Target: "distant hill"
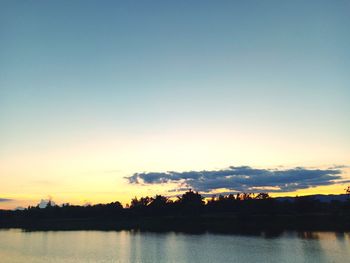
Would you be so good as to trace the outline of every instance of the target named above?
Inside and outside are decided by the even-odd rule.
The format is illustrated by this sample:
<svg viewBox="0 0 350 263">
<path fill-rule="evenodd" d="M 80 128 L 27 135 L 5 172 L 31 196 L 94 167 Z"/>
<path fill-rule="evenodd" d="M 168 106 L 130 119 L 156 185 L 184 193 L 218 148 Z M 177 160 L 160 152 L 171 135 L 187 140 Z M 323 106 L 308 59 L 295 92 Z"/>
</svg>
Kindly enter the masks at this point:
<svg viewBox="0 0 350 263">
<path fill-rule="evenodd" d="M 306 197 L 314 199 L 325 203 L 329 203 L 333 201 L 338 201 L 343 202 L 348 200 L 349 198 L 350 200 L 350 196 L 346 194 L 333 195 L 333 194 L 328 195 L 316 194 L 317 195 L 299 196 L 302 197 Z M 275 199 L 279 201 L 288 201 L 292 202 L 294 201 L 296 197 L 276 197 Z"/>
</svg>

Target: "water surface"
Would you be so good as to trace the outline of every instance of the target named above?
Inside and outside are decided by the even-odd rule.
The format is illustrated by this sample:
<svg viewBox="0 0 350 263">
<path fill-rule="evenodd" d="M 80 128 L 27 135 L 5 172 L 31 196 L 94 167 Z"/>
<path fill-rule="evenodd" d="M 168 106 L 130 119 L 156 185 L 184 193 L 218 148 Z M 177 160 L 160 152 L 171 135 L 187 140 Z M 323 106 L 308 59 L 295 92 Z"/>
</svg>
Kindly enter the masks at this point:
<svg viewBox="0 0 350 263">
<path fill-rule="evenodd" d="M 267 262 L 271 263 L 290 262 L 348 262 L 350 257 L 350 234 L 324 233 L 286 233 L 278 237 L 270 238 L 258 236 L 224 235 L 210 233 L 197 235 L 174 233 L 155 233 L 124 231 L 117 232 L 89 231 L 68 231 L 26 232 L 19 230 L 0 230 L 0 263 L 54 263 L 119 262 L 143 262 L 147 263 L 166 262 L 199 262 L 203 263 L 224 262 Z"/>
</svg>

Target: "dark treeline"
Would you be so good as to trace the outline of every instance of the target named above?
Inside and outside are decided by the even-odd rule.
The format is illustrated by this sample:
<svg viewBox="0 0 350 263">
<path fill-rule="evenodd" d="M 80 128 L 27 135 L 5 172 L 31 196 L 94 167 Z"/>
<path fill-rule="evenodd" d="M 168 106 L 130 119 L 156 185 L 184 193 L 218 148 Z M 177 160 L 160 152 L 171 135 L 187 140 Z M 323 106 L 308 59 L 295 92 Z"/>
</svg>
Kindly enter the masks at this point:
<svg viewBox="0 0 350 263">
<path fill-rule="evenodd" d="M 350 231 L 350 200 L 342 202 L 340 201 L 322 202 L 311 196 L 296 197 L 291 200 L 281 201 L 271 197 L 266 193 L 253 194 L 247 193 L 214 196 L 206 200 L 201 194 L 190 190 L 175 200 L 159 195 L 152 197 L 133 198 L 130 204 L 125 207 L 119 202 L 104 204 L 81 206 L 66 204 L 61 206 L 53 205 L 50 200 L 44 209 L 34 205 L 23 210 L 0 210 L 0 228 L 8 228 L 15 227 L 30 230 L 60 230 L 83 229 L 134 229 L 154 231 L 184 231 L 199 232 L 203 231 L 232 232 L 255 232 L 264 231 L 277 232 L 286 230 L 315 231 Z"/>
</svg>

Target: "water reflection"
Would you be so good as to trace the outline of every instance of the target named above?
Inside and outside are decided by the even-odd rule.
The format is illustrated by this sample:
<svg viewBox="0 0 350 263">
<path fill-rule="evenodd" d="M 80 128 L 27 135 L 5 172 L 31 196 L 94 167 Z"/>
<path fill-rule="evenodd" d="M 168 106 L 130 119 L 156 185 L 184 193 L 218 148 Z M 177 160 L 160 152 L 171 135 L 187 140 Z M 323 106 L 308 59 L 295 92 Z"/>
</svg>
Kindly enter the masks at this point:
<svg viewBox="0 0 350 263">
<path fill-rule="evenodd" d="M 320 237 L 319 238 L 319 233 L 317 232 L 312 232 L 307 231 L 303 232 L 298 232 L 298 237 L 304 239 L 319 239 Z"/>
<path fill-rule="evenodd" d="M 347 262 L 350 255 L 350 244 L 349 233 L 319 232 L 310 232 L 262 233 L 258 236 L 230 235 L 207 233 L 199 235 L 170 232 L 166 233 L 152 233 L 132 231 L 108 232 L 99 231 L 39 232 L 25 232 L 18 230 L 2 230 L 0 234 L 0 257 L 2 263 L 48 263 L 117 262 L 150 262 L 154 263 L 173 262 L 268 262 Z"/>
</svg>

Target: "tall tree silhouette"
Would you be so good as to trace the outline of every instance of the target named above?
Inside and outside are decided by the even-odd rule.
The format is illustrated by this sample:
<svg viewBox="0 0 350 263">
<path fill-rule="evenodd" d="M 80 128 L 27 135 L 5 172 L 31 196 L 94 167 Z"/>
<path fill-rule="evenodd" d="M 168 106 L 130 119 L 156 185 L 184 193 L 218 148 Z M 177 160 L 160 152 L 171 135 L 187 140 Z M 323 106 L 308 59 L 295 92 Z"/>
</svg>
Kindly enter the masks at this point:
<svg viewBox="0 0 350 263">
<path fill-rule="evenodd" d="M 168 198 L 164 196 L 160 195 L 156 195 L 153 199 L 152 197 L 149 205 L 149 206 L 155 208 L 162 208 L 166 206 L 168 202 L 170 202 Z"/>
<path fill-rule="evenodd" d="M 185 193 L 180 197 L 178 197 L 178 203 L 181 209 L 182 209 L 187 212 L 185 213 L 192 214 L 196 214 L 202 210 L 200 210 L 204 205 L 204 197 L 197 192 L 193 192 L 191 189 Z"/>
<path fill-rule="evenodd" d="M 151 198 L 147 196 L 146 197 L 142 197 L 139 199 L 136 197 L 131 200 L 130 208 L 143 208 L 147 207 L 150 203 L 151 202 Z"/>
<path fill-rule="evenodd" d="M 200 206 L 204 204 L 204 200 L 203 202 L 204 197 L 197 192 L 193 192 L 191 188 L 190 190 L 185 193 L 180 197 L 178 197 L 179 200 L 177 201 L 183 205 Z"/>
</svg>

